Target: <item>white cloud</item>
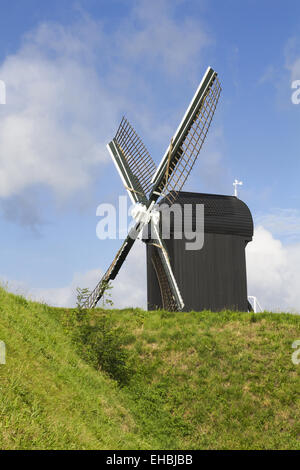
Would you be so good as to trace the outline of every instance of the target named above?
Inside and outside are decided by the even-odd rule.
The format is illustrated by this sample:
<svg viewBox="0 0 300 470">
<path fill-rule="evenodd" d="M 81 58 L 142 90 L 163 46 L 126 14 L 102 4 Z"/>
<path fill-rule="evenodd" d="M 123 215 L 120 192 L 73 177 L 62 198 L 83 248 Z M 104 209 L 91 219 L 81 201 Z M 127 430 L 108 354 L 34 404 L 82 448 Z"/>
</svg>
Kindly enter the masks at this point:
<svg viewBox="0 0 300 470">
<path fill-rule="evenodd" d="M 178 75 L 185 71 L 194 72 L 197 67 L 196 64 L 200 54 L 204 47 L 208 46 L 212 41 L 205 29 L 204 25 L 190 17 L 182 19 L 180 23 L 173 18 L 173 10 L 176 2 L 171 2 L 162 0 L 159 2 L 138 2 L 127 22 L 125 22 L 117 36 L 119 40 L 119 46 L 125 55 L 131 60 L 140 62 L 149 67 L 158 66 L 163 67 L 168 74 L 174 74 Z M 134 21 L 136 28 L 131 28 Z"/>
<path fill-rule="evenodd" d="M 145 69 L 150 67 L 153 75 L 163 73 L 170 78 L 170 83 L 182 78 L 181 73 L 184 68 L 188 77 L 194 69 L 202 49 L 209 43 L 208 36 L 193 19 L 185 19 L 180 23 L 172 17 L 172 6 L 168 1 L 149 6 L 147 2 L 139 2 L 131 11 L 128 17 L 120 21 L 115 29 L 105 30 L 101 24 L 85 16 L 76 24 L 64 27 L 58 24 L 46 23 L 24 37 L 22 45 L 16 53 L 7 57 L 0 67 L 0 75 L 7 85 L 7 104 L 1 108 L 0 147 L 0 196 L 5 198 L 19 193 L 31 185 L 38 184 L 49 186 L 58 196 L 67 196 L 90 186 L 96 167 L 109 160 L 105 146 L 111 137 L 121 113 L 125 108 L 153 134 L 162 126 L 155 118 L 152 87 Z M 174 75 L 175 70 L 181 71 L 175 80 Z"/>
<path fill-rule="evenodd" d="M 94 65 L 87 52 L 89 46 L 94 41 L 93 31 L 89 32 L 85 29 L 67 31 L 61 27 L 46 24 L 39 27 L 36 32 L 26 37 L 20 50 L 14 55 L 7 57 L 0 69 L 0 75 L 5 80 L 7 87 L 7 104 L 1 110 L 0 145 L 0 197 L 8 197 L 19 193 L 32 184 L 45 184 L 60 195 L 65 196 L 85 187 L 91 182 L 94 166 L 104 162 L 104 140 L 107 136 L 107 121 L 103 120 L 99 122 L 99 114 L 106 115 L 107 120 L 113 120 L 118 109 L 112 107 L 109 94 L 103 87 L 95 72 Z"/>
<path fill-rule="evenodd" d="M 262 226 L 271 232 L 275 236 L 280 238 L 284 238 L 290 241 L 295 241 L 299 240 L 300 236 L 300 211 L 296 209 L 284 209 L 278 208 L 272 210 L 266 214 L 259 214 L 255 217 L 256 225 Z"/>
<path fill-rule="evenodd" d="M 255 230 L 253 241 L 249 243 L 246 250 L 247 260 L 248 294 L 256 296 L 264 309 L 276 311 L 285 311 L 300 312 L 300 292 L 299 288 L 300 270 L 300 243 L 289 245 L 285 245 L 279 240 L 275 239 L 271 232 L 266 229 L 262 226 L 258 226 Z"/>
</svg>

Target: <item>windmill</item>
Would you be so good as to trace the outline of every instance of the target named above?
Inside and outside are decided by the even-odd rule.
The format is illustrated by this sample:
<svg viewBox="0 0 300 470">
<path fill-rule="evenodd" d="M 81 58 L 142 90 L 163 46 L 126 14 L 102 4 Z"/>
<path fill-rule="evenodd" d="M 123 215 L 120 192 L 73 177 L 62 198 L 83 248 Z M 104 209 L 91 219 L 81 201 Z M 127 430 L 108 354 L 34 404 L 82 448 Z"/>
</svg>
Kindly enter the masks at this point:
<svg viewBox="0 0 300 470">
<path fill-rule="evenodd" d="M 174 203 L 178 194 L 190 173 L 204 142 L 214 114 L 221 92 L 221 87 L 216 73 L 212 68 L 208 67 L 189 106 L 186 111 L 157 169 L 149 153 L 141 140 L 124 116 L 112 141 L 107 146 L 109 152 L 131 200 L 135 205 L 133 213 L 135 221 L 135 225 L 129 233 L 108 269 L 88 298 L 85 303 L 85 308 L 94 308 L 102 296 L 108 283 L 116 277 L 136 239 L 143 229 L 151 220 L 155 237 L 149 241 L 153 248 L 152 263 L 158 279 L 163 299 L 164 308 L 170 311 L 179 311 L 183 309 L 184 302 L 172 270 L 169 256 L 159 228 L 159 219 L 155 204 L 162 198 L 166 199 L 170 204 Z"/>
</svg>

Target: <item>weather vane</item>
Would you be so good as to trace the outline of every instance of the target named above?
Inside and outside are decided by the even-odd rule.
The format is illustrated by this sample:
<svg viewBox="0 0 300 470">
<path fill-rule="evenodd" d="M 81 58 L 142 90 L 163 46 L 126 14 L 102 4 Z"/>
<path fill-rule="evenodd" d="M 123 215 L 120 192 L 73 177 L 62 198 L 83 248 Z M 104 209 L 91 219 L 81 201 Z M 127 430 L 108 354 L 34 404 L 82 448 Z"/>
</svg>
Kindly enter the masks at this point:
<svg viewBox="0 0 300 470">
<path fill-rule="evenodd" d="M 243 182 L 242 181 L 238 181 L 236 178 L 233 184 L 234 188 L 234 196 L 237 197 L 238 197 L 238 193 L 237 188 L 238 185 L 243 185 Z"/>
</svg>

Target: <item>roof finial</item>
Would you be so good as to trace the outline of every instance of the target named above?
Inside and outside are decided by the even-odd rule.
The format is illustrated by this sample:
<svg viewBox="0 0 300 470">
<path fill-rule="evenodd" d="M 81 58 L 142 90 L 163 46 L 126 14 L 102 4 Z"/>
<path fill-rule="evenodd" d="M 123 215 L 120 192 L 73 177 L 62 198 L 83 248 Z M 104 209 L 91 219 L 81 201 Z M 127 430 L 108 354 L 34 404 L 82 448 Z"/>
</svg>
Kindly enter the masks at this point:
<svg viewBox="0 0 300 470">
<path fill-rule="evenodd" d="M 243 185 L 243 182 L 242 181 L 238 181 L 236 178 L 233 184 L 234 188 L 234 196 L 237 197 L 238 197 L 238 193 L 237 188 L 238 185 Z"/>
</svg>

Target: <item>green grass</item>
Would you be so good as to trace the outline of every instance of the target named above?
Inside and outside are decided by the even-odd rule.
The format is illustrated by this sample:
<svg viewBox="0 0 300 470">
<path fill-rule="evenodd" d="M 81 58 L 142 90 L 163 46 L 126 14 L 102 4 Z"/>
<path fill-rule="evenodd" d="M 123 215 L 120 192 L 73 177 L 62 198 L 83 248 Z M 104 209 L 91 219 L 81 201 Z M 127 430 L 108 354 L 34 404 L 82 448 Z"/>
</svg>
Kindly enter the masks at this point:
<svg viewBox="0 0 300 470">
<path fill-rule="evenodd" d="M 300 365 L 294 365 L 291 360 L 293 340 L 300 339 L 300 316 L 268 313 L 255 314 L 227 312 L 215 313 L 208 312 L 170 313 L 161 311 L 148 313 L 138 309 L 112 310 L 106 311 L 99 309 L 81 314 L 71 309 L 60 309 L 29 301 L 0 289 L 0 339 L 6 343 L 7 363 L 0 366 L 0 449 L 300 449 Z"/>
</svg>

